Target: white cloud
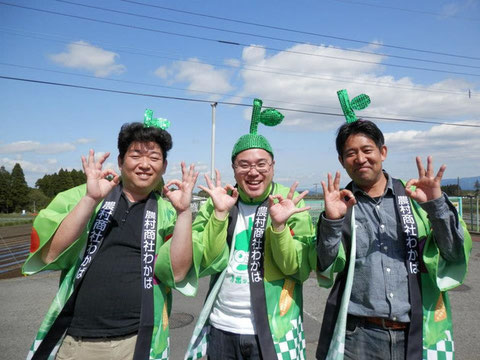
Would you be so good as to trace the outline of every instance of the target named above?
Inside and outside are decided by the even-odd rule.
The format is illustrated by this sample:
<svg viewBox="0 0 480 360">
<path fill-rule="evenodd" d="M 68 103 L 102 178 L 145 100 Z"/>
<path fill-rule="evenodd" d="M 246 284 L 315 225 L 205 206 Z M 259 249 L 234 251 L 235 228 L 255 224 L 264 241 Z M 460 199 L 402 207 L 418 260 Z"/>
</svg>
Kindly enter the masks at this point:
<svg viewBox="0 0 480 360">
<path fill-rule="evenodd" d="M 88 42 L 80 40 L 69 44 L 66 51 L 62 53 L 50 55 L 50 58 L 56 63 L 69 68 L 80 69 L 86 70 L 94 73 L 95 76 L 100 77 L 105 77 L 111 74 L 118 74 L 122 73 L 127 69 L 124 65 L 116 63 L 116 60 L 119 55 L 113 52 L 105 50 L 90 44 Z"/>
<path fill-rule="evenodd" d="M 175 163 L 173 164 L 169 163 L 167 169 L 165 177 L 164 176 L 165 181 L 168 181 L 174 179 L 181 179 L 182 173 L 181 169 L 181 165 L 179 163 Z M 199 177 L 204 173 L 208 171 L 209 171 L 209 165 L 206 164 L 201 162 L 197 162 L 193 165 L 195 165 L 195 171 L 200 173 Z M 186 163 L 187 167 L 190 165 Z"/>
<path fill-rule="evenodd" d="M 45 166 L 45 164 L 36 162 L 36 163 L 24 160 L 6 158 L 2 158 L 1 160 L 0 158 L 0 165 L 5 167 L 8 171 L 11 171 L 16 163 L 19 163 L 24 173 L 28 172 L 39 173 L 46 173 L 52 169 L 52 167 L 50 166 Z"/>
<path fill-rule="evenodd" d="M 475 86 L 462 79 L 445 79 L 429 85 L 418 85 L 409 77 L 398 78 L 385 74 L 386 68 L 382 63 L 387 57 L 381 55 L 360 53 L 324 46 L 318 46 L 302 44 L 293 46 L 285 51 L 271 55 L 261 46 L 251 46 L 244 49 L 242 57 L 244 66 L 240 70 L 244 83 L 243 89 L 235 95 L 280 100 L 276 103 L 264 102 L 266 106 L 310 110 L 319 112 L 342 113 L 336 93 L 340 89 L 347 89 L 351 99 L 362 92 L 368 94 L 373 101 L 367 109 L 357 112 L 357 116 L 406 117 L 437 119 L 450 122 L 462 120 L 468 116 L 480 115 L 480 108 L 477 97 L 470 99 L 467 95 L 468 88 L 474 90 Z M 322 117 L 313 114 L 284 111 L 285 116 L 284 125 L 308 127 L 319 130 L 328 130 L 338 127 L 338 121 L 333 117 Z M 382 45 L 374 44 L 357 50 L 371 52 Z M 302 55 L 298 53 L 309 53 L 315 56 Z M 354 61 L 340 60 L 346 58 Z"/>
<path fill-rule="evenodd" d="M 197 58 L 192 58 L 187 61 L 176 61 L 169 67 L 161 66 L 155 72 L 155 74 L 165 80 L 167 80 L 171 83 L 188 83 L 187 88 L 191 91 L 200 90 L 208 92 L 221 93 L 227 93 L 233 90 L 232 86 L 229 82 L 230 73 L 226 70 L 220 70 L 209 64 L 201 63 Z M 214 100 L 219 98 L 221 96 L 211 96 L 210 99 Z"/>
<path fill-rule="evenodd" d="M 242 64 L 241 63 L 239 59 L 230 58 L 232 59 L 227 59 L 223 62 L 227 65 L 233 67 L 238 67 Z"/>
<path fill-rule="evenodd" d="M 95 140 L 93 139 L 84 138 L 80 138 L 76 140 L 75 139 L 75 143 L 80 144 L 86 144 L 95 142 Z"/>
<path fill-rule="evenodd" d="M 415 130 L 393 132 L 384 134 L 386 143 L 389 148 L 394 148 L 396 152 L 411 152 L 413 151 L 422 153 L 429 152 L 434 152 L 444 157 L 451 159 L 460 159 L 464 160 L 469 158 L 478 162 L 480 151 L 480 143 L 478 140 L 480 136 L 480 120 L 471 120 L 455 123 L 460 125 L 464 124 L 475 125 L 479 127 L 467 127 L 443 125 L 436 125 L 425 131 L 413 131 Z"/>
<path fill-rule="evenodd" d="M 0 154 L 7 154 L 20 153 L 33 152 L 39 154 L 55 154 L 73 151 L 76 147 L 72 144 L 68 143 L 61 143 L 41 144 L 40 142 L 30 141 L 19 141 L 8 144 L 0 145 Z"/>
</svg>

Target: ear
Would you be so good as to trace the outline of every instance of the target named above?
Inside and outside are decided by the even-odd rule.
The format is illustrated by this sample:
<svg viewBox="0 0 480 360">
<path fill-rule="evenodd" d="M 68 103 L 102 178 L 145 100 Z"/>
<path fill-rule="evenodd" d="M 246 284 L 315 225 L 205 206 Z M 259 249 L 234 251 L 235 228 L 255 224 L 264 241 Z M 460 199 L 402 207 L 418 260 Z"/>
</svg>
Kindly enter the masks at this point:
<svg viewBox="0 0 480 360">
<path fill-rule="evenodd" d="M 380 152 L 382 160 L 383 162 L 387 157 L 387 153 L 388 151 L 386 145 L 383 145 L 381 149 L 380 148 Z"/>
<path fill-rule="evenodd" d="M 165 159 L 163 165 L 161 173 L 163 175 L 165 174 L 168 163 L 168 160 Z"/>
<path fill-rule="evenodd" d="M 343 157 L 339 155 L 338 158 L 339 162 L 341 163 L 342 167 L 346 167 L 344 166 Z"/>
<path fill-rule="evenodd" d="M 121 172 L 123 164 L 123 160 L 120 156 L 120 154 L 117 158 L 118 167 L 120 170 Z"/>
</svg>

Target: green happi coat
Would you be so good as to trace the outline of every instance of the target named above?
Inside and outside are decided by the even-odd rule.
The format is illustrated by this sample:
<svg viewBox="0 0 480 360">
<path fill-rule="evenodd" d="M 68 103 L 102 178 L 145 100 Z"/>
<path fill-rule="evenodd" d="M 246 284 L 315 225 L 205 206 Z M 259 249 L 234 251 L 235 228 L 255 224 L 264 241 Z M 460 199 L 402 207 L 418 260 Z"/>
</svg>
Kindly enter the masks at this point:
<svg viewBox="0 0 480 360">
<path fill-rule="evenodd" d="M 443 258 L 436 243 L 431 224 L 425 211 L 413 200 L 409 199 L 418 230 L 418 241 L 426 240 L 422 253 L 422 260 L 425 271 L 421 271 L 421 297 L 423 308 L 423 360 L 454 359 L 452 322 L 450 304 L 447 291 L 452 289 L 462 284 L 466 276 L 469 257 L 472 245 L 471 238 L 461 217 L 457 218 L 464 233 L 463 252 L 464 256 L 462 260 L 454 263 Z M 343 241 L 351 241 L 344 238 L 341 243 L 337 257 L 330 267 L 317 275 L 319 285 L 323 287 L 330 287 L 335 283 L 334 288 L 345 287 L 346 270 L 350 265 L 348 251 L 345 247 Z M 322 333 L 317 351 L 318 357 L 320 347 L 325 355 L 329 347 L 334 353 L 344 352 L 340 349 L 334 349 L 343 346 L 340 341 L 333 339 L 330 345 L 330 339 Z M 335 311 L 333 304 L 340 300 L 333 301 L 334 293 L 338 293 L 338 289 L 331 292 L 325 310 L 325 315 L 330 314 L 334 325 L 342 317 L 341 312 L 336 320 L 334 315 Z M 328 359 L 339 359 L 344 357 L 331 356 L 332 351 L 329 354 Z M 350 223 L 351 219 L 346 217 L 345 221 Z M 332 331 L 324 331 L 332 336 Z M 337 271 L 339 275 L 335 278 Z"/>
<path fill-rule="evenodd" d="M 51 263 L 46 266 L 41 259 L 41 250 L 53 235 L 63 220 L 86 193 L 86 186 L 82 185 L 58 194 L 46 209 L 42 210 L 36 218 L 32 229 L 30 254 L 22 268 L 24 275 L 30 275 L 45 270 L 62 270 L 59 289 L 43 321 L 32 345 L 27 358 L 31 358 L 64 306 L 72 292 L 76 273 L 81 262 L 86 246 L 88 232 L 102 203 L 100 203 L 81 236 Z M 169 335 L 168 318 L 172 305 L 172 299 L 171 288 L 175 288 L 184 294 L 190 296 L 194 295 L 197 284 L 198 264 L 200 263 L 203 250 L 202 244 L 194 245 L 194 256 L 193 265 L 187 277 L 181 283 L 175 283 L 170 260 L 170 241 L 167 241 L 172 235 L 176 219 L 176 212 L 169 202 L 156 195 L 158 207 L 157 218 L 157 234 L 155 252 L 156 256 L 153 292 L 154 300 L 154 325 L 151 343 L 150 359 L 169 359 Z M 56 347 L 52 352 L 49 359 L 54 359 L 61 342 L 60 340 Z"/>
<path fill-rule="evenodd" d="M 269 216 L 265 233 L 264 284 L 269 329 L 257 329 L 257 332 L 264 331 L 270 332 L 278 359 L 305 359 L 305 339 L 303 331 L 303 305 L 302 284 L 308 277 L 316 258 L 314 246 L 314 232 L 310 215 L 307 211 L 290 216 L 284 231 L 276 234 L 272 229 Z M 210 291 L 197 323 L 186 354 L 184 359 L 197 359 L 205 356 L 208 344 L 209 316 L 219 290 L 225 276 L 227 266 L 232 256 L 235 245 L 234 237 L 230 246 L 226 244 L 229 221 L 237 221 L 233 219 L 218 220 L 214 215 L 214 207 L 210 198 L 200 210 L 193 224 L 193 240 L 203 243 L 205 251 L 200 276 L 212 275 L 210 285 Z M 272 184 L 262 197 L 250 202 L 245 194 L 239 189 L 241 201 L 252 204 L 259 204 L 267 197 L 273 185 L 273 194 L 281 194 L 286 197 L 290 189 L 279 184 Z M 298 203 L 297 207 L 305 207 L 303 200 Z M 297 268 L 292 272 L 293 263 L 299 264 Z M 295 193 L 294 197 L 299 195 Z"/>
</svg>

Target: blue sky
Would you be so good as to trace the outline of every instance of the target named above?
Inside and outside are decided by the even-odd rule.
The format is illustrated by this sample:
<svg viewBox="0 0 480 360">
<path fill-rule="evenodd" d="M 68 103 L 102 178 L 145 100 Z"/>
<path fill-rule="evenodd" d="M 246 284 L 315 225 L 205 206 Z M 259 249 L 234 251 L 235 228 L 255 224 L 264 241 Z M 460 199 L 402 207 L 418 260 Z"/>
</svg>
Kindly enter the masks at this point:
<svg viewBox="0 0 480 360">
<path fill-rule="evenodd" d="M 111 151 L 108 165 L 116 169 L 116 137 L 123 122 L 142 121 L 145 108 L 153 109 L 155 117 L 168 118 L 174 146 L 170 153 L 166 179 L 178 178 L 180 161 L 194 162 L 202 174 L 211 170 L 211 102 L 217 101 L 216 122 L 215 164 L 225 181 L 233 182 L 230 153 L 236 139 L 248 131 L 251 108 L 234 104 L 250 105 L 255 97 L 263 99 L 265 107 L 280 107 L 286 119 L 274 129 L 259 125 L 259 132 L 269 138 L 275 153 L 275 180 L 288 185 L 298 179 L 301 188 L 311 188 L 326 178 L 327 172 L 342 170 L 342 184 L 348 180 L 338 161 L 334 145 L 335 131 L 345 121 L 341 113 L 336 90 L 347 89 L 351 98 L 363 92 L 371 96 L 371 105 L 356 115 L 425 121 L 424 123 L 373 119 L 385 133 L 389 153 L 383 166 L 394 176 L 407 179 L 416 176 L 415 156 L 433 155 L 436 168 L 442 163 L 448 164 L 445 178 L 480 176 L 480 1 L 415 1 L 391 2 L 367 0 L 281 1 L 155 1 L 151 0 L 107 1 L 80 0 L 56 1 L 5 0 L 0 2 L 0 98 L 0 165 L 11 171 L 15 163 L 20 162 L 30 187 L 42 176 L 64 169 L 81 169 L 80 156 L 91 148 L 100 153 Z M 44 82 L 73 85 L 69 86 L 48 85 Z M 474 126 L 451 126 L 438 123 L 469 125 Z M 201 101 L 182 101 L 177 98 L 182 98 Z"/>
</svg>

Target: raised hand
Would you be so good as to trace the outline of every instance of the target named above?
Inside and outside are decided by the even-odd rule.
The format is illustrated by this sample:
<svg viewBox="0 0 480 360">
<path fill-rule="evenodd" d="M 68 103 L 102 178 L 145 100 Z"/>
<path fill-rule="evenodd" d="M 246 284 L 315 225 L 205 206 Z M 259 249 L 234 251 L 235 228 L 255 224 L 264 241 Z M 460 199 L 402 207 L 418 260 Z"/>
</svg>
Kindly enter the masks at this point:
<svg viewBox="0 0 480 360">
<path fill-rule="evenodd" d="M 328 173 L 328 186 L 323 180 L 321 183 L 323 189 L 325 205 L 325 214 L 326 218 L 331 220 L 338 219 L 344 217 L 346 213 L 348 208 L 356 204 L 356 200 L 352 192 L 346 189 L 340 190 L 340 172 L 337 171 L 335 175 L 335 179 L 332 179 L 331 173 Z"/>
<path fill-rule="evenodd" d="M 308 207 L 297 208 L 297 204 L 308 194 L 308 190 L 303 192 L 294 199 L 293 196 L 298 185 L 298 182 L 295 182 L 291 187 L 286 199 L 285 200 L 281 194 L 269 195 L 269 214 L 271 218 L 272 224 L 275 231 L 282 231 L 291 215 L 311 209 Z"/>
<path fill-rule="evenodd" d="M 94 154 L 95 156 L 94 149 L 90 149 L 87 160 L 84 155 L 81 157 L 83 169 L 87 179 L 87 196 L 97 202 L 101 201 L 119 182 L 119 175 L 112 169 L 102 170 L 103 164 L 110 154 L 109 152 L 104 154 L 95 162 Z M 114 177 L 108 181 L 107 177 Z"/>
<path fill-rule="evenodd" d="M 163 186 L 164 194 L 170 201 L 172 205 L 178 213 L 184 212 L 186 210 L 190 209 L 192 194 L 198 176 L 198 172 L 195 172 L 194 164 L 191 164 L 188 169 L 188 171 L 184 161 L 181 162 L 182 176 L 182 181 L 175 179 L 170 181 Z M 178 188 L 176 189 L 171 189 L 170 187 L 174 185 Z"/>
<path fill-rule="evenodd" d="M 441 180 L 446 169 L 446 165 L 441 166 L 436 176 L 434 176 L 433 162 L 433 158 L 430 156 L 427 157 L 427 170 L 424 169 L 421 159 L 417 155 L 416 160 L 419 175 L 419 179 L 411 179 L 406 183 L 405 188 L 407 195 L 418 202 L 423 202 L 436 199 L 442 196 L 441 185 Z M 416 187 L 415 190 L 411 190 L 412 185 Z"/>
<path fill-rule="evenodd" d="M 234 206 L 238 199 L 239 194 L 237 189 L 230 184 L 225 185 L 227 186 L 222 187 L 221 182 L 221 178 L 220 174 L 218 170 L 216 170 L 216 182 L 215 187 L 210 179 L 205 173 L 205 178 L 208 188 L 200 185 L 198 187 L 208 193 L 212 199 L 215 209 L 215 216 L 219 219 L 225 219 L 229 212 L 232 207 Z M 227 193 L 231 190 L 231 194 Z"/>
</svg>

